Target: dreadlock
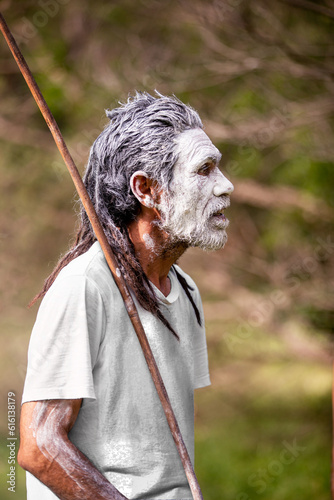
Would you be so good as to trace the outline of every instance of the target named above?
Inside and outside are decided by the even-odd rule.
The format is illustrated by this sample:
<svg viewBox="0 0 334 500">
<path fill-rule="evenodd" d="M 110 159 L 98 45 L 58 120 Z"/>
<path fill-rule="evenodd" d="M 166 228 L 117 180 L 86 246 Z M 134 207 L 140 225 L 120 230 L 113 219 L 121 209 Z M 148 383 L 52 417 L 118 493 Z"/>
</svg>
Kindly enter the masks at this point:
<svg viewBox="0 0 334 500">
<path fill-rule="evenodd" d="M 162 321 L 177 338 L 178 336 L 159 309 L 159 304 L 153 288 L 142 268 L 136 256 L 134 247 L 130 239 L 127 227 L 129 223 L 135 219 L 140 210 L 140 204 L 130 188 L 130 178 L 135 171 L 142 170 L 152 179 L 156 181 L 167 193 L 172 176 L 173 168 L 177 160 L 174 140 L 178 134 L 190 129 L 203 127 L 197 112 L 173 96 L 169 97 L 158 94 L 156 98 L 145 92 L 136 92 L 134 96 L 128 98 L 127 102 L 112 110 L 105 111 L 111 121 L 92 145 L 84 178 L 84 182 L 112 250 L 117 257 L 119 267 L 127 284 L 133 291 L 140 305 Z M 75 258 L 87 251 L 96 240 L 92 227 L 82 204 L 80 224 L 74 243 L 67 253 L 62 257 L 51 274 L 46 280 L 40 293 L 32 300 L 31 305 L 38 299 L 44 296 L 62 269 Z M 197 319 L 200 325 L 199 312 L 189 292 L 189 287 L 180 274 L 176 274 L 194 309 Z"/>
</svg>

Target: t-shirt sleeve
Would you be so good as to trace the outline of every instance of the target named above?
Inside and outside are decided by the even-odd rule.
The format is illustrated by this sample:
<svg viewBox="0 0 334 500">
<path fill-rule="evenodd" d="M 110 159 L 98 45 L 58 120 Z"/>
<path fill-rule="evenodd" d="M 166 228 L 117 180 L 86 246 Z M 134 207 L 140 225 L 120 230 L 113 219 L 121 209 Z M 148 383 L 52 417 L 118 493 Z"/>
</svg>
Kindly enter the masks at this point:
<svg viewBox="0 0 334 500">
<path fill-rule="evenodd" d="M 93 380 L 93 372 L 102 338 L 104 334 L 106 319 L 103 301 L 96 284 L 84 276 L 59 276 L 47 293 L 40 306 L 29 344 L 27 374 L 21 403 L 47 399 L 75 399 L 83 398 L 96 399 Z"/>
<path fill-rule="evenodd" d="M 195 284 L 194 300 L 200 314 L 202 325 L 198 328 L 198 333 L 195 337 L 194 348 L 194 389 L 205 387 L 211 385 L 209 370 L 208 357 L 206 336 L 204 320 L 204 315 L 202 303 L 201 299 L 200 294 Z"/>
</svg>

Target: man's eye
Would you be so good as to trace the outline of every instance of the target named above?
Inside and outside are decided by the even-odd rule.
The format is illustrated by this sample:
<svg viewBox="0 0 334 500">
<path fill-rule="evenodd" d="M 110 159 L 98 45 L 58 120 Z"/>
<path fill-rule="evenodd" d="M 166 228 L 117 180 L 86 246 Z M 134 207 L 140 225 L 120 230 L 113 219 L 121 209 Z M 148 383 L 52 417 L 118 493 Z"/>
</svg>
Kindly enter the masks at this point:
<svg viewBox="0 0 334 500">
<path fill-rule="evenodd" d="M 211 163 L 206 163 L 199 169 L 197 173 L 204 176 L 209 175 L 211 168 Z"/>
</svg>

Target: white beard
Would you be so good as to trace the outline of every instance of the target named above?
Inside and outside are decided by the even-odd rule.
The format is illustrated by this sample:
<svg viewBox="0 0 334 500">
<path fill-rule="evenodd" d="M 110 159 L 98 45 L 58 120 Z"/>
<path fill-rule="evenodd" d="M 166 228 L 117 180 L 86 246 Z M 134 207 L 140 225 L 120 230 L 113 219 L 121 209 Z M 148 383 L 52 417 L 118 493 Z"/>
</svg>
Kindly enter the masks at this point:
<svg viewBox="0 0 334 500">
<path fill-rule="evenodd" d="M 162 215 L 162 219 L 159 223 L 159 227 L 169 234 L 171 244 L 177 244 L 182 243 L 189 247 L 198 247 L 204 250 L 217 250 L 224 247 L 228 239 L 226 229 L 229 223 L 228 219 L 222 220 L 215 220 L 213 214 L 223 208 L 229 207 L 229 199 L 226 197 L 216 201 L 214 205 L 204 211 L 201 217 L 193 210 L 184 207 L 182 203 L 173 199 L 173 196 L 168 195 L 168 200 L 163 199 L 159 207 Z"/>
</svg>

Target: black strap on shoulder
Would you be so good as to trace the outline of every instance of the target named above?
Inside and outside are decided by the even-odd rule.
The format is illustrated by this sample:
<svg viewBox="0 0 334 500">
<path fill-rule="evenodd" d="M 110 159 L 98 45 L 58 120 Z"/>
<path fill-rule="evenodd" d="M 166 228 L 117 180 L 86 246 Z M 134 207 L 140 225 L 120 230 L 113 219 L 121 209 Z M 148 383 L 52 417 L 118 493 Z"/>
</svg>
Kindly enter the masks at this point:
<svg viewBox="0 0 334 500">
<path fill-rule="evenodd" d="M 184 277 L 176 270 L 175 266 L 173 266 L 173 268 L 179 281 L 187 296 L 194 310 L 199 326 L 202 326 L 202 322 L 201 318 L 200 313 L 196 305 L 190 292 L 194 290 L 194 288 L 190 286 Z"/>
</svg>

